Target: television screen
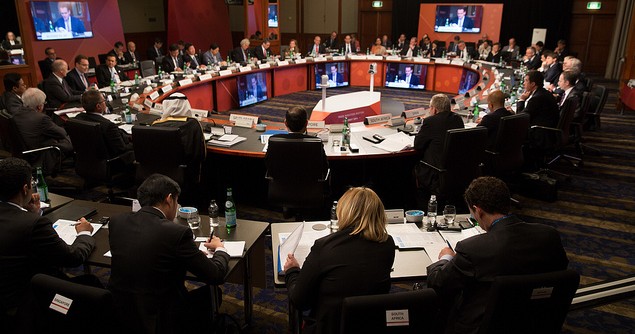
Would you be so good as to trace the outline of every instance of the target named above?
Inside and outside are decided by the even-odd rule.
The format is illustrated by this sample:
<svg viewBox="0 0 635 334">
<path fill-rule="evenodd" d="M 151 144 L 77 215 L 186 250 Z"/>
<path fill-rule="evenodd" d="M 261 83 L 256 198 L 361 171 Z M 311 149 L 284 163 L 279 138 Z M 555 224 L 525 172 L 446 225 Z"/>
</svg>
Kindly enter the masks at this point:
<svg viewBox="0 0 635 334">
<path fill-rule="evenodd" d="M 333 63 L 315 63 L 315 85 L 316 89 L 320 89 L 321 79 L 321 75 L 328 75 L 328 88 L 349 86 L 349 64 L 345 62 L 335 62 Z"/>
<path fill-rule="evenodd" d="M 479 74 L 476 72 L 467 69 L 463 69 L 463 74 L 462 72 L 461 80 L 459 86 L 459 94 L 464 94 L 475 86 L 478 82 L 479 78 Z"/>
<path fill-rule="evenodd" d="M 264 73 L 255 73 L 244 75 L 237 77 L 237 86 L 239 98 L 239 106 L 242 107 L 250 105 L 267 100 L 267 88 L 266 79 Z"/>
<path fill-rule="evenodd" d="M 481 26 L 483 14 L 483 6 L 479 5 L 450 5 L 437 5 L 436 10 L 435 24 L 434 31 L 437 32 L 460 33 L 479 33 L 481 30 Z"/>
<path fill-rule="evenodd" d="M 93 37 L 90 15 L 87 2 L 59 2 L 37 1 L 31 1 L 31 13 L 37 40 L 55 40 Z"/>
<path fill-rule="evenodd" d="M 427 65 L 414 64 L 388 63 L 386 69 L 386 77 L 385 86 L 387 87 L 408 89 L 423 90 L 425 89 L 425 85 L 427 72 Z"/>
<path fill-rule="evenodd" d="M 276 4 L 269 4 L 268 7 L 268 27 L 273 28 L 277 28 L 278 26 L 278 5 Z"/>
</svg>

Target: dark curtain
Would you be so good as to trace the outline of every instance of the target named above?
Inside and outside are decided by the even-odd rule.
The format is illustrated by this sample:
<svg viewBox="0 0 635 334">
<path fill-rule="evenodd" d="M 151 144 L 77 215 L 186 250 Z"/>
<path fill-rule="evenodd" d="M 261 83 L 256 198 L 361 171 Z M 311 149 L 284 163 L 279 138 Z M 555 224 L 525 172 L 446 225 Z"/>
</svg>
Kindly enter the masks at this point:
<svg viewBox="0 0 635 334">
<path fill-rule="evenodd" d="M 521 48 L 521 53 L 525 53 L 523 48 L 530 44 L 534 28 L 547 28 L 547 38 L 544 42 L 547 49 L 553 50 L 558 39 L 568 39 L 570 31 L 572 0 L 535 0 L 529 1 L 507 0 L 491 1 L 485 0 L 483 1 L 467 1 L 462 3 L 503 3 L 503 11 L 500 40 L 502 45 L 507 45 L 508 39 L 514 37 Z M 407 37 L 416 36 L 419 22 L 419 9 L 421 3 L 461 3 L 453 0 L 429 1 L 425 0 L 399 0 L 393 2 L 393 42 L 401 33 L 405 33 Z"/>
</svg>

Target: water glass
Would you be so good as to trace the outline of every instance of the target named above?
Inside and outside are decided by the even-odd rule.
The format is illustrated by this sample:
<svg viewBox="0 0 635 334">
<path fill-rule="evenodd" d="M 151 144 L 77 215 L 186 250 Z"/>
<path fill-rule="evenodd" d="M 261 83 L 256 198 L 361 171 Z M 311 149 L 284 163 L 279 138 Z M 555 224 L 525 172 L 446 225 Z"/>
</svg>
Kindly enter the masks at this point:
<svg viewBox="0 0 635 334">
<path fill-rule="evenodd" d="M 446 205 L 444 208 L 443 213 L 447 224 L 449 225 L 453 224 L 454 221 L 456 216 L 456 209 L 454 205 Z"/>
<path fill-rule="evenodd" d="M 193 213 L 187 218 L 187 222 L 189 226 L 192 230 L 198 229 L 200 226 L 200 222 L 201 220 L 199 215 L 197 214 L 199 213 Z"/>
</svg>

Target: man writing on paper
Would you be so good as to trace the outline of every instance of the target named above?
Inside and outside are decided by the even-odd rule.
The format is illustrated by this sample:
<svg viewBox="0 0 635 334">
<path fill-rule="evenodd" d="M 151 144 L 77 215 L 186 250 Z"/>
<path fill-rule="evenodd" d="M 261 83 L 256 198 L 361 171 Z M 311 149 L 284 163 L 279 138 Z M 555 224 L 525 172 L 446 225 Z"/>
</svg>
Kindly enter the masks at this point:
<svg viewBox="0 0 635 334">
<path fill-rule="evenodd" d="M 501 275 L 519 275 L 543 273 L 567 269 L 568 260 L 557 231 L 549 226 L 526 223 L 510 213 L 510 193 L 504 182 L 494 177 L 480 177 L 473 181 L 463 195 L 471 214 L 478 222 L 480 227 L 487 232 L 458 242 L 454 251 L 447 247 L 441 250 L 438 261 L 427 267 L 428 276 L 427 285 L 435 290 L 442 300 L 452 300 L 455 304 L 450 306 L 445 333 L 477 333 L 483 316 L 490 287 L 495 277 Z"/>
<path fill-rule="evenodd" d="M 0 269 L 0 328 L 0 332 L 5 333 L 21 332 L 21 328 L 29 323 L 24 317 L 29 315 L 20 312 L 26 297 L 27 288 L 31 279 L 35 274 L 42 273 L 68 279 L 61 271 L 60 267 L 74 267 L 82 264 L 92 252 L 95 242 L 91 236 L 93 228 L 83 217 L 74 228 L 78 234 L 72 245 L 66 244 L 55 231 L 50 220 L 41 216 L 40 199 L 35 189 L 36 186 L 31 174 L 32 168 L 26 161 L 16 158 L 7 158 L 0 161 Z"/>
<path fill-rule="evenodd" d="M 201 329 L 210 328 L 211 324 L 210 290 L 208 285 L 188 292 L 184 284 L 186 272 L 192 273 L 200 280 L 211 285 L 223 284 L 227 272 L 229 257 L 219 237 L 213 237 L 203 244 L 214 253 L 213 259 L 209 259 L 199 249 L 194 241 L 192 232 L 187 225 L 174 223 L 181 189 L 177 183 L 168 177 L 160 174 L 153 174 L 146 179 L 138 189 L 137 195 L 142 208 L 138 211 L 113 217 L 109 225 L 109 242 L 112 255 L 112 268 L 109 285 L 112 292 L 118 316 L 125 333 L 193 333 Z"/>
</svg>

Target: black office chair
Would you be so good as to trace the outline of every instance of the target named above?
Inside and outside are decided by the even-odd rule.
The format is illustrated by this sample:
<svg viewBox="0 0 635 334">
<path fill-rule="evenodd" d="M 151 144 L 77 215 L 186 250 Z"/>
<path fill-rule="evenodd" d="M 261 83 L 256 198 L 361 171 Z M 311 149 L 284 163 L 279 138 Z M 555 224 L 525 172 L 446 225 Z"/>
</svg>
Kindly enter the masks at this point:
<svg viewBox="0 0 635 334">
<path fill-rule="evenodd" d="M 164 127 L 136 126 L 132 127 L 132 134 L 135 158 L 137 183 L 139 184 L 146 178 L 152 174 L 159 173 L 168 176 L 178 183 L 183 188 L 185 184 L 185 175 L 187 166 L 184 162 L 184 149 L 179 128 Z"/>
<path fill-rule="evenodd" d="M 98 55 L 98 59 L 100 63 L 101 64 L 106 64 L 106 59 L 108 54 L 98 54 L 97 57 Z"/>
<path fill-rule="evenodd" d="M 329 178 L 330 170 L 323 174 L 326 167 L 322 158 L 323 146 L 320 138 L 302 138 L 294 139 L 269 137 L 266 161 L 268 170 L 265 177 L 268 181 L 268 199 L 270 204 L 283 208 L 283 212 L 287 213 L 294 210 L 304 210 L 326 208 L 329 191 Z"/>
<path fill-rule="evenodd" d="M 112 203 L 114 199 L 114 193 L 113 189 L 115 182 L 115 177 L 122 176 L 129 170 L 132 172 L 131 168 L 126 167 L 131 166 L 134 159 L 134 151 L 129 151 L 117 156 L 110 158 L 108 154 L 108 150 L 102 136 L 99 123 L 85 121 L 74 119 L 69 119 L 64 126 L 72 141 L 76 156 L 75 169 L 76 173 L 84 179 L 84 188 L 95 183 L 106 183 L 108 190 L 108 198 Z"/>
<path fill-rule="evenodd" d="M 485 149 L 487 142 L 487 129 L 484 127 L 475 127 L 468 129 L 458 129 L 448 130 L 446 134 L 444 148 L 439 166 L 435 166 L 422 160 L 420 162 L 420 168 L 429 168 L 437 176 L 439 183 L 439 189 L 428 189 L 432 194 L 436 195 L 439 201 L 448 201 L 448 203 L 462 203 L 462 195 L 472 180 L 482 175 L 481 172 Z"/>
<path fill-rule="evenodd" d="M 529 114 L 525 113 L 519 113 L 519 114 L 501 117 L 494 146 L 486 150 L 485 165 L 486 174 L 502 177 L 519 171 L 524 162 L 524 157 L 522 147 L 527 138 L 527 132 L 529 128 Z"/>
<path fill-rule="evenodd" d="M 88 57 L 89 67 L 90 68 L 95 68 L 97 67 L 97 63 L 96 62 L 95 57 L 92 56 Z"/>
<path fill-rule="evenodd" d="M 536 333 L 547 334 L 555 334 L 560 332 L 575 293 L 579 284 L 579 274 L 572 270 L 565 270 L 555 272 L 530 275 L 506 276 L 500 276 L 495 279 L 491 287 L 484 316 L 479 329 L 479 334 L 496 334 L 501 333 L 532 334 Z"/>
<path fill-rule="evenodd" d="M 140 65 L 141 69 L 141 75 L 142 77 L 146 77 L 156 75 L 155 64 L 156 63 L 152 60 L 143 60 L 145 61 L 141 61 Z"/>
<path fill-rule="evenodd" d="M 591 106 L 589 110 L 585 115 L 586 119 L 585 121 L 584 128 L 592 130 L 598 129 L 601 127 L 600 116 L 604 108 L 608 95 L 608 91 L 605 86 L 599 85 L 594 85 L 591 91 Z"/>
<path fill-rule="evenodd" d="M 33 168 L 42 167 L 43 171 L 45 175 L 55 175 L 61 169 L 62 163 L 62 153 L 60 149 L 54 145 L 32 148 L 28 148 L 21 134 L 18 129 L 14 120 L 8 113 L 0 113 L 0 123 L 5 124 L 2 127 L 8 126 L 7 144 L 13 157 L 21 158 L 30 163 Z"/>
<path fill-rule="evenodd" d="M 34 333 L 67 333 L 76 334 L 85 333 L 88 328 L 91 333 L 106 334 L 114 333 L 116 325 L 112 294 L 109 290 L 83 285 L 43 274 L 37 274 L 31 279 L 30 290 L 32 301 L 29 305 L 28 310 L 31 325 Z M 59 297 L 72 300 L 69 306 L 59 301 Z M 65 308 L 66 315 L 59 311 Z M 52 309 L 53 305 L 59 305 L 57 309 Z"/>
<path fill-rule="evenodd" d="M 42 78 L 45 79 L 51 74 L 51 69 L 46 60 L 39 60 L 38 63 L 39 68 L 42 75 Z"/>
<path fill-rule="evenodd" d="M 439 314 L 437 295 L 433 289 L 422 289 L 413 291 L 376 295 L 348 297 L 344 299 L 342 306 L 340 333 L 344 334 L 355 333 L 436 333 L 439 325 Z M 388 322 L 390 316 L 392 322 Z"/>
</svg>

